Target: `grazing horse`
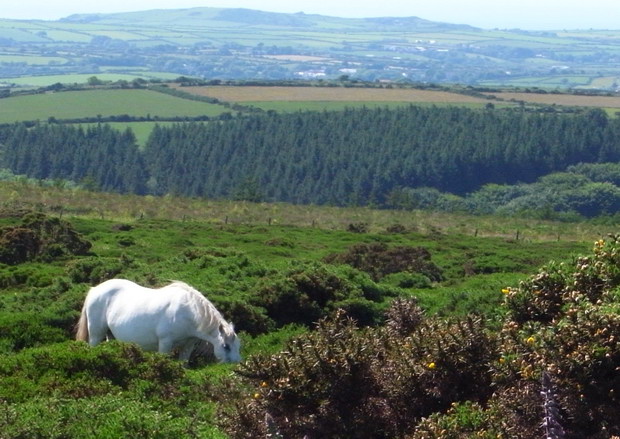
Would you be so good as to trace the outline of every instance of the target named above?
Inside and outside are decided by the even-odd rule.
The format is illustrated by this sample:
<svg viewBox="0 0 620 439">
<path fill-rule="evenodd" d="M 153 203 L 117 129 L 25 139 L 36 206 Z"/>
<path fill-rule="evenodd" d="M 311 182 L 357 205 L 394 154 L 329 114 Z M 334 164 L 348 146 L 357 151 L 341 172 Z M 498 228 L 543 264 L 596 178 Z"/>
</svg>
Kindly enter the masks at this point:
<svg viewBox="0 0 620 439">
<path fill-rule="evenodd" d="M 197 342 L 204 340 L 212 344 L 215 357 L 221 362 L 240 362 L 240 342 L 231 323 L 226 322 L 215 306 L 199 292 L 183 282 L 176 282 L 158 289 L 145 288 L 128 280 L 120 279 L 111 279 L 91 288 L 86 297 L 77 328 L 76 339 L 89 342 L 92 347 L 110 337 L 123 341 L 136 343 L 145 350 L 169 353 L 174 349 L 179 349 L 179 360 L 187 362 Z"/>
</svg>

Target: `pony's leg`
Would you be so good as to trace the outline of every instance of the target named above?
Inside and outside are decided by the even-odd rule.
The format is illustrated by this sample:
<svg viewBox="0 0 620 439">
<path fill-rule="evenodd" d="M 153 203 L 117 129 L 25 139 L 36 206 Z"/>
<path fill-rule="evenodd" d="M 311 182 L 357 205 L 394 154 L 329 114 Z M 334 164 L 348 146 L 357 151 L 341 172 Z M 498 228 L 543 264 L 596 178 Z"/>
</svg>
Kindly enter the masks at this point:
<svg viewBox="0 0 620 439">
<path fill-rule="evenodd" d="M 189 362 L 189 360 L 192 353 L 197 343 L 197 340 L 191 339 L 185 343 L 180 351 L 179 356 L 179 360 L 183 362 L 186 366 Z"/>
<path fill-rule="evenodd" d="M 172 350 L 174 346 L 173 339 L 169 338 L 160 338 L 158 344 L 158 352 L 160 353 L 169 354 Z"/>
<path fill-rule="evenodd" d="M 109 329 L 106 323 L 102 317 L 96 317 L 92 318 L 89 314 L 88 324 L 89 338 L 89 342 L 90 346 L 95 346 L 102 342 L 106 340 Z"/>
</svg>

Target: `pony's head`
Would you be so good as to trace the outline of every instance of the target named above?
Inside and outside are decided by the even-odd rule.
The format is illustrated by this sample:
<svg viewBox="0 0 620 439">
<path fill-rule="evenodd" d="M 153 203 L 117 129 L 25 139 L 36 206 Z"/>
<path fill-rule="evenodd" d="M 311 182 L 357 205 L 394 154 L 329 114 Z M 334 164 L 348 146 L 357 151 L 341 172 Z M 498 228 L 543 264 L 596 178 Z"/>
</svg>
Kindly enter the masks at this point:
<svg viewBox="0 0 620 439">
<path fill-rule="evenodd" d="M 220 323 L 218 330 L 218 334 L 215 342 L 213 342 L 214 354 L 218 361 L 223 362 L 231 362 L 235 363 L 241 361 L 240 350 L 240 341 L 234 330 L 232 323 Z"/>
</svg>

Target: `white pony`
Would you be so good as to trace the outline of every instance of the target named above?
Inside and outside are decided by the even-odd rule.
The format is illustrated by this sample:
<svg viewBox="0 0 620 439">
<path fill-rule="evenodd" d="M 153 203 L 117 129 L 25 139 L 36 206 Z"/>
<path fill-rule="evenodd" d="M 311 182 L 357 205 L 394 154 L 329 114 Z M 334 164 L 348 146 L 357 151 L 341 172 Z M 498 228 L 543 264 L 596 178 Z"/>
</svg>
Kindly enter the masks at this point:
<svg viewBox="0 0 620 439">
<path fill-rule="evenodd" d="M 215 357 L 221 362 L 240 362 L 240 342 L 231 323 L 225 321 L 219 311 L 199 292 L 183 282 L 176 282 L 159 289 L 146 288 L 124 279 L 111 279 L 91 288 L 87 295 L 77 327 L 76 339 L 89 342 L 92 347 L 109 338 L 115 338 L 119 340 L 136 343 L 145 350 L 169 353 L 174 349 L 179 349 L 179 359 L 187 363 L 196 343 L 202 339 L 212 344 Z"/>
</svg>

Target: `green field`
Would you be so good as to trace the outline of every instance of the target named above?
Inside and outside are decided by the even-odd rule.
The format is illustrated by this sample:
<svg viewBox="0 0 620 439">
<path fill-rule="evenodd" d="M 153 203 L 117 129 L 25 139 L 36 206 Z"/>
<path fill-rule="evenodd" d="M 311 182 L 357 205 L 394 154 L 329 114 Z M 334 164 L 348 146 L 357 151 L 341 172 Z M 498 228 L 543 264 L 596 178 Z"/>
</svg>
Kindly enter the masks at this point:
<svg viewBox="0 0 620 439">
<path fill-rule="evenodd" d="M 137 144 L 142 147 L 145 146 L 153 128 L 157 125 L 163 126 L 170 125 L 177 122 L 150 122 L 147 121 L 143 122 L 109 122 L 108 124 L 114 129 L 120 131 L 124 131 L 130 128 L 135 135 Z M 95 125 L 94 123 L 86 123 L 82 124 L 75 124 L 79 126 L 88 127 Z"/>
<path fill-rule="evenodd" d="M 59 64 L 63 64 L 67 62 L 67 58 L 57 57 L 33 56 L 9 54 L 9 55 L 0 54 L 0 63 L 23 63 L 33 65 L 44 65 L 52 63 Z"/>
<path fill-rule="evenodd" d="M 104 69 L 104 73 L 90 74 L 78 74 L 56 75 L 35 76 L 0 78 L 0 84 L 10 85 L 14 84 L 21 87 L 46 87 L 57 83 L 68 84 L 83 84 L 87 83 L 88 79 L 95 76 L 102 81 L 110 81 L 112 82 L 124 80 L 129 82 L 137 78 L 148 79 L 156 79 L 171 80 L 176 78 L 180 75 L 163 72 L 152 72 L 138 69 L 134 72 L 126 73 L 127 68 L 116 68 L 124 70 L 124 73 L 112 73 L 115 69 L 112 67 Z"/>
<path fill-rule="evenodd" d="M 204 115 L 211 116 L 216 116 L 226 111 L 224 107 L 207 103 L 187 100 L 148 90 L 94 90 L 90 91 L 50 93 L 15 97 L 0 100 L 0 123 L 10 123 L 18 121 L 39 120 L 46 121 L 51 117 L 58 119 L 71 119 L 75 118 L 120 115 L 125 114 L 138 117 L 181 117 L 185 116 L 192 117 Z"/>
</svg>

